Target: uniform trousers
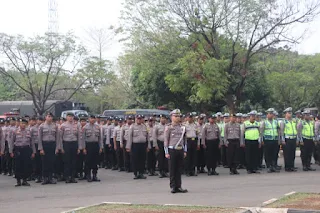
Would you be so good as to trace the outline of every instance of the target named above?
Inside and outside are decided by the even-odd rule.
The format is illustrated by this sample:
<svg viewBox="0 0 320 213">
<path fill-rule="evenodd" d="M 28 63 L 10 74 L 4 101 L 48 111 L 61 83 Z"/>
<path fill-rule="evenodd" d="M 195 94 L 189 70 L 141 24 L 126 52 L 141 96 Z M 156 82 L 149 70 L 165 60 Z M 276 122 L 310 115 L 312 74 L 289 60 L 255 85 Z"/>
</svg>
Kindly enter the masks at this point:
<svg viewBox="0 0 320 213">
<path fill-rule="evenodd" d="M 9 149 L 8 142 L 4 142 L 6 143 L 7 151 L 5 157 L 6 155 L 6 165 L 7 171 L 10 175 L 11 174 L 13 173 L 14 165 L 14 158 L 11 158 L 9 153 Z"/>
<path fill-rule="evenodd" d="M 113 138 L 110 138 L 110 141 L 111 147 L 109 147 L 108 157 L 112 167 L 115 167 L 113 168 L 117 167 L 117 163 L 118 165 L 117 161 L 116 150 L 115 152 L 114 147 Z"/>
<path fill-rule="evenodd" d="M 285 169 L 292 169 L 294 168 L 294 164 L 296 152 L 296 138 L 292 139 L 285 139 L 285 145 L 282 146 L 284 155 L 285 167 Z"/>
<path fill-rule="evenodd" d="M 259 152 L 259 144 L 258 140 L 245 140 L 246 153 L 247 171 L 256 171 L 260 165 Z"/>
<path fill-rule="evenodd" d="M 103 142 L 104 142 L 104 166 L 108 168 L 112 167 L 112 165 L 111 158 L 109 157 L 111 153 L 111 149 L 110 151 L 111 147 L 110 149 L 109 144 L 106 144 L 106 137 Z"/>
<path fill-rule="evenodd" d="M 29 147 L 31 146 L 16 146 L 14 150 L 15 166 L 15 178 L 19 180 L 22 179 L 24 180 L 31 176 L 32 170 L 32 159 L 31 161 L 32 149 Z"/>
<path fill-rule="evenodd" d="M 221 162 L 223 166 L 227 166 L 228 165 L 227 156 L 227 147 L 224 145 L 222 145 L 221 148 Z"/>
<path fill-rule="evenodd" d="M 64 157 L 64 173 L 65 177 L 69 177 L 74 178 L 76 173 L 76 168 L 77 164 L 76 162 L 77 158 L 78 142 L 76 141 L 69 142 L 63 141 Z"/>
<path fill-rule="evenodd" d="M 184 160 L 184 150 L 182 150 L 168 149 L 170 157 L 169 162 L 170 181 L 170 188 L 177 189 L 177 188 L 181 188 L 182 181 L 181 180 L 181 176 Z"/>
<path fill-rule="evenodd" d="M 58 154 L 56 154 L 55 159 L 55 165 L 54 172 L 56 176 L 63 176 L 64 174 L 64 155 L 60 150 Z"/>
<path fill-rule="evenodd" d="M 56 142 L 52 141 L 53 142 L 44 142 L 44 141 L 42 142 L 43 146 L 43 150 L 45 153 L 42 157 L 42 167 L 43 177 L 46 178 L 52 178 L 52 176 L 54 171 L 55 159 L 56 158 L 55 154 L 56 146 Z"/>
<path fill-rule="evenodd" d="M 238 158 L 239 150 L 238 152 L 240 145 L 240 140 L 238 139 L 228 139 L 228 146 L 226 152 L 227 150 L 227 159 L 228 165 L 230 169 L 231 170 L 235 170 L 237 167 L 239 163 L 238 161 L 239 157 Z"/>
<path fill-rule="evenodd" d="M 300 145 L 301 154 L 301 158 L 303 166 L 309 168 L 311 164 L 311 161 L 315 145 L 313 139 L 309 139 L 303 138 L 303 145 Z"/>
<path fill-rule="evenodd" d="M 40 178 L 42 175 L 42 164 L 40 152 L 38 149 L 38 144 L 35 144 L 36 152 L 35 157 L 32 161 L 33 169 L 33 173 L 35 177 Z"/>
<path fill-rule="evenodd" d="M 220 142 L 219 139 L 214 139 L 216 140 L 206 140 L 205 145 L 206 143 L 206 149 L 205 149 L 207 164 L 207 169 L 210 170 L 212 169 L 215 170 L 217 166 L 218 161 L 219 145 Z"/>
<path fill-rule="evenodd" d="M 258 158 L 259 166 L 262 166 L 263 164 L 263 160 L 265 156 L 264 155 L 264 145 L 261 145 L 261 149 L 260 147 L 259 152 Z"/>
<path fill-rule="evenodd" d="M 168 160 L 166 157 L 165 159 L 164 143 L 163 141 L 159 141 L 158 139 L 157 143 L 159 148 L 158 157 L 157 156 L 158 162 L 158 166 L 160 173 L 163 172 L 168 172 Z"/>
<path fill-rule="evenodd" d="M 92 170 L 92 174 L 96 175 L 98 170 L 99 158 L 99 143 L 97 142 L 86 142 L 86 149 L 87 153 L 85 157 L 85 173 L 90 176 Z"/>
<path fill-rule="evenodd" d="M 315 153 L 316 151 L 315 161 L 320 162 L 320 142 L 318 141 L 315 146 Z"/>
<path fill-rule="evenodd" d="M 156 164 L 156 160 L 155 149 L 153 146 L 151 149 L 150 148 L 147 154 L 147 167 L 148 171 L 153 172 L 151 171 L 155 171 Z"/>
<path fill-rule="evenodd" d="M 278 144 L 278 140 L 264 140 L 264 152 L 266 164 L 267 168 L 273 168 L 277 166 L 276 161 L 278 153 L 278 149 L 279 145 Z"/>
<path fill-rule="evenodd" d="M 80 152 L 77 156 L 77 162 L 76 160 L 77 166 L 77 173 L 82 174 L 83 174 L 84 170 L 84 164 L 85 156 L 82 149 L 81 151 L 80 149 Z"/>
<path fill-rule="evenodd" d="M 4 173 L 8 173 L 8 161 L 10 157 L 9 152 L 8 143 L 9 142 L 5 141 L 5 149 L 3 151 L 3 155 L 1 157 L 2 161 L 1 159 L 1 164 L 2 172 Z"/>
<path fill-rule="evenodd" d="M 131 154 L 132 165 L 134 173 L 134 175 L 141 174 L 145 173 L 144 172 L 146 159 L 146 153 L 147 143 L 145 142 L 143 143 L 132 143 Z"/>
<path fill-rule="evenodd" d="M 245 148 L 246 147 L 240 147 L 238 150 L 238 154 L 239 160 L 238 158 L 239 164 L 240 165 L 245 167 L 246 165 Z"/>
<path fill-rule="evenodd" d="M 124 152 L 123 148 L 120 147 L 120 141 L 116 141 L 117 146 L 116 153 L 118 165 L 119 169 L 123 169 L 124 167 L 124 154 L 123 150 Z"/>
<path fill-rule="evenodd" d="M 124 160 L 124 166 L 126 171 L 130 172 L 132 169 L 131 163 L 131 159 L 130 152 L 127 152 L 125 146 L 126 148 L 127 141 L 125 140 L 123 140 Z"/>
<path fill-rule="evenodd" d="M 200 148 L 201 149 L 197 150 L 197 167 L 198 171 L 199 169 L 203 169 L 206 165 L 205 149 L 203 147 L 202 140 L 200 140 Z M 218 163 L 220 160 L 220 150 L 219 148 L 217 155 Z"/>
<path fill-rule="evenodd" d="M 196 153 L 197 155 L 197 138 L 188 138 L 187 141 L 187 146 L 188 154 L 186 158 L 186 168 L 185 168 L 187 173 L 193 173 L 195 170 L 196 162 L 197 158 Z"/>
</svg>

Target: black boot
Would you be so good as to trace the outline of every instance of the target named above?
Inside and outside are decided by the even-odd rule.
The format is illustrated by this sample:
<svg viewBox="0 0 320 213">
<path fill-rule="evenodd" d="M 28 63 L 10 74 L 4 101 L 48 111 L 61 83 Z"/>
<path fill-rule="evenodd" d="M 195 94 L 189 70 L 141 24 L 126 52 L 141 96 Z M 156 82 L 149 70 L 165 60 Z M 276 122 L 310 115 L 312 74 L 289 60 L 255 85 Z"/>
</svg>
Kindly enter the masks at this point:
<svg viewBox="0 0 320 213">
<path fill-rule="evenodd" d="M 25 178 L 22 183 L 22 186 L 30 186 L 30 185 Z"/>
<path fill-rule="evenodd" d="M 84 175 L 82 174 L 84 173 L 80 173 L 79 178 L 79 180 L 85 180 L 86 179 Z"/>
<path fill-rule="evenodd" d="M 92 181 L 95 182 L 100 182 L 100 179 L 97 178 L 97 174 L 93 174 L 93 176 Z"/>
<path fill-rule="evenodd" d="M 92 182 L 92 179 L 90 174 L 88 174 L 86 179 L 87 179 L 88 182 Z"/>
<path fill-rule="evenodd" d="M 19 179 L 17 179 L 17 184 L 14 186 L 17 187 L 21 186 L 21 180 Z"/>
<path fill-rule="evenodd" d="M 74 177 L 71 177 L 70 183 L 77 183 L 77 182 Z"/>
<path fill-rule="evenodd" d="M 137 176 L 139 176 L 139 179 L 146 179 L 146 178 L 143 173 L 141 173 Z"/>
<path fill-rule="evenodd" d="M 66 183 L 71 183 L 71 178 L 69 177 L 66 178 Z"/>
<path fill-rule="evenodd" d="M 42 184 L 42 185 L 46 185 L 49 184 L 49 179 L 46 177 L 44 177 Z"/>
</svg>

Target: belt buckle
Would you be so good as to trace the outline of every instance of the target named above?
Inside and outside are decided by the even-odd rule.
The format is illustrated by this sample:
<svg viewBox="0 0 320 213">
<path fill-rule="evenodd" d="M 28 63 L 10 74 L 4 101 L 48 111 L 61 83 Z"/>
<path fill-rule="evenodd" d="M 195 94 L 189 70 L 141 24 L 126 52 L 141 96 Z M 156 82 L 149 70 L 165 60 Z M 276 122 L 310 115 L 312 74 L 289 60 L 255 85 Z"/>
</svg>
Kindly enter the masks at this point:
<svg viewBox="0 0 320 213">
<path fill-rule="evenodd" d="M 178 150 L 182 150 L 182 146 L 178 146 L 174 149 Z"/>
<path fill-rule="evenodd" d="M 190 139 L 193 141 L 196 139 L 194 138 Z"/>
</svg>

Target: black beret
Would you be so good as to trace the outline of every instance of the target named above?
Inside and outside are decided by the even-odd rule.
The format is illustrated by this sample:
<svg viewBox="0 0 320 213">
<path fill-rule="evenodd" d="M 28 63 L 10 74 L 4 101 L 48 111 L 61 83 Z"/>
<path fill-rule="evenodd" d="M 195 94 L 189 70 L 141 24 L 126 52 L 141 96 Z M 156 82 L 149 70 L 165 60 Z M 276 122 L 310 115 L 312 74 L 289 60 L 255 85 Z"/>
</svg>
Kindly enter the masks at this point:
<svg viewBox="0 0 320 213">
<path fill-rule="evenodd" d="M 96 118 L 96 116 L 92 114 L 88 117 L 92 118 Z"/>
<path fill-rule="evenodd" d="M 129 114 L 126 118 L 126 120 L 133 120 L 134 118 L 134 116 L 130 115 Z"/>
<path fill-rule="evenodd" d="M 74 113 L 70 112 L 67 112 L 66 116 L 74 116 Z"/>
<path fill-rule="evenodd" d="M 123 122 L 125 120 L 123 118 L 119 118 L 118 120 L 119 122 Z"/>
<path fill-rule="evenodd" d="M 155 119 L 153 117 L 149 117 L 148 119 L 149 121 L 153 121 Z"/>
<path fill-rule="evenodd" d="M 140 114 L 136 115 L 136 119 L 137 118 L 139 119 L 144 118 L 144 116 Z"/>
<path fill-rule="evenodd" d="M 41 121 L 44 121 L 44 118 L 41 116 L 40 115 L 37 119 Z"/>
<path fill-rule="evenodd" d="M 2 118 L 0 118 L 0 124 L 4 124 L 5 120 Z"/>
<path fill-rule="evenodd" d="M 115 119 L 114 118 L 113 116 L 109 116 L 108 118 L 107 116 L 107 120 L 111 121 Z"/>
<path fill-rule="evenodd" d="M 76 121 L 80 120 L 79 119 L 79 117 L 75 116 L 74 119 Z"/>
<path fill-rule="evenodd" d="M 27 119 L 23 118 L 19 119 L 19 121 L 23 123 L 28 123 Z"/>
<path fill-rule="evenodd" d="M 47 117 L 48 115 L 53 117 L 53 113 L 51 112 L 47 112 L 46 115 Z"/>
<path fill-rule="evenodd" d="M 14 117 L 9 117 L 8 116 L 7 121 L 16 121 L 16 118 Z"/>
<path fill-rule="evenodd" d="M 35 121 L 37 120 L 37 117 L 33 116 L 33 118 L 32 116 L 30 120 Z"/>
</svg>

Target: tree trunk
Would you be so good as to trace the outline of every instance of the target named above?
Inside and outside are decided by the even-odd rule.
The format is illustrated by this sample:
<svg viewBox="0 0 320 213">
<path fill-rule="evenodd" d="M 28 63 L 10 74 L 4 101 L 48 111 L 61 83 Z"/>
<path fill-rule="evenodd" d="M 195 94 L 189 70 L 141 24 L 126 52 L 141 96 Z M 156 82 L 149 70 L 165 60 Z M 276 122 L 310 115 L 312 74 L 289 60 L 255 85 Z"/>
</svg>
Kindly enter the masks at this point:
<svg viewBox="0 0 320 213">
<path fill-rule="evenodd" d="M 234 98 L 232 94 L 227 94 L 225 98 L 226 104 L 228 108 L 230 114 L 231 113 L 235 113 L 236 111 L 236 104 L 234 100 Z"/>
</svg>

